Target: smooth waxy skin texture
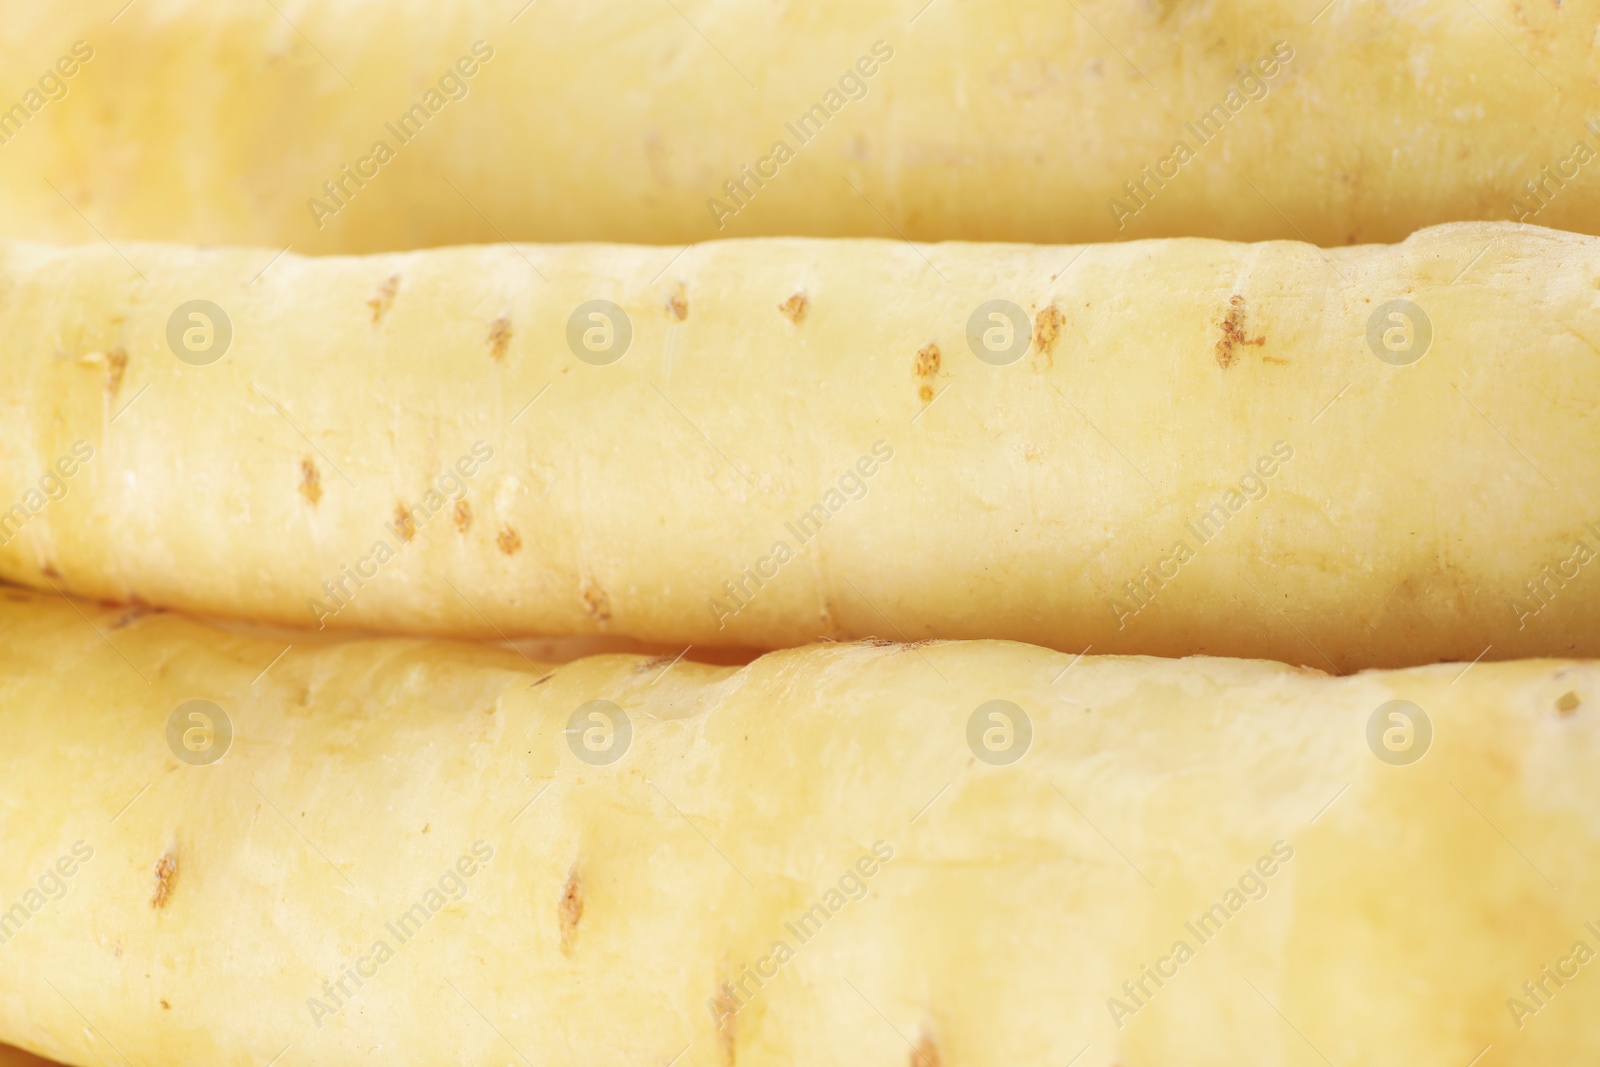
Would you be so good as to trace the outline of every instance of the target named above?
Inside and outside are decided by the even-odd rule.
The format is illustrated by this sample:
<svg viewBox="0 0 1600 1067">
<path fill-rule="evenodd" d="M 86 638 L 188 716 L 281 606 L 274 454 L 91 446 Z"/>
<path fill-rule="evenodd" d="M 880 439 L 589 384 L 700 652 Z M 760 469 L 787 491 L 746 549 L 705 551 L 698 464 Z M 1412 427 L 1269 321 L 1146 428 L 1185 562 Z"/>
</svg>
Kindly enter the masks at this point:
<svg viewBox="0 0 1600 1067">
<path fill-rule="evenodd" d="M 1008 638 L 1074 651 L 1264 657 L 1334 669 L 1600 652 L 1600 600 L 1594 589 L 1600 518 L 1600 241 L 1516 225 L 1467 224 L 1428 230 L 1402 244 L 1323 252 L 1308 246 L 1181 240 L 1079 248 L 779 240 L 715 242 L 681 252 L 620 246 L 486 247 L 363 258 L 271 258 L 271 252 L 126 246 L 144 281 L 114 251 L 7 244 L 0 256 L 0 509 L 22 500 L 78 441 L 95 453 L 0 551 L 0 576 L 48 589 L 286 624 L 490 637 L 601 632 L 673 645 L 787 647 L 821 638 Z M 1006 367 L 979 361 L 965 338 L 973 310 L 992 299 L 1013 300 L 1036 324 L 1028 352 Z M 174 308 L 200 297 L 226 308 L 234 339 L 220 361 L 197 367 L 177 359 L 166 338 Z M 631 348 L 607 367 L 580 361 L 566 336 L 573 310 L 592 298 L 617 301 L 632 322 Z M 1395 298 L 1415 302 L 1417 323 L 1379 318 L 1373 334 L 1429 347 L 1412 366 L 1380 362 L 1367 336 L 1375 311 Z"/>
<path fill-rule="evenodd" d="M 306 252 L 360 252 L 495 240 L 683 243 L 721 236 L 804 235 L 1059 242 L 1195 235 L 1240 239 L 1307 239 L 1323 245 L 1398 240 L 1420 226 L 1460 219 L 1509 219 L 1538 206 L 1523 184 L 1543 183 L 1538 223 L 1590 233 L 1600 228 L 1600 183 L 1573 146 L 1600 144 L 1584 123 L 1600 112 L 1600 71 L 1593 54 L 1600 4 L 1501 0 L 1323 4 L 1320 0 L 1225 0 L 1221 3 L 1021 0 L 824 0 L 808 4 L 702 0 L 644 6 L 627 0 L 524 6 L 517 0 L 279 2 L 175 0 L 58 5 L 9 0 L 0 5 L 0 107 L 18 100 L 80 39 L 95 56 L 1 148 L 0 233 L 55 242 L 150 240 L 257 244 Z M 481 40 L 494 54 L 407 144 L 388 129 Z M 845 99 L 838 80 L 881 40 L 894 54 Z M 786 127 L 820 102 L 836 112 L 805 142 Z M 1237 79 L 1282 45 L 1293 57 L 1252 88 Z M 745 180 L 744 208 L 719 220 L 706 202 Z M 1218 106 L 1227 122 L 1201 137 L 1187 128 Z M 342 207 L 318 220 L 307 203 L 314 197 Z M 1170 162 L 1180 140 L 1196 154 L 1180 166 Z M 341 180 L 345 191 L 330 201 L 323 183 Z M 380 140 L 394 158 L 369 163 Z M 767 173 L 759 189 L 740 168 Z M 777 164 L 776 141 L 795 153 Z"/>
<path fill-rule="evenodd" d="M 260 676 L 281 647 L 161 614 L 142 617 L 13 593 L 0 602 L 0 702 L 9 743 L 0 753 L 0 881 L 8 905 L 78 840 L 94 850 L 68 888 L 0 949 L 0 1035 L 71 1063 L 132 1062 L 259 1064 L 288 1045 L 298 1064 L 667 1062 L 700 1065 L 855 1062 L 905 1067 L 915 1044 L 932 1063 L 1063 1063 L 1091 1043 L 1090 1066 L 1311 1064 L 1310 1042 L 1335 1064 L 1465 1063 L 1488 1043 L 1501 1064 L 1580 1063 L 1600 1052 L 1593 959 L 1518 1030 L 1505 1001 L 1581 942 L 1600 948 L 1600 788 L 1600 668 L 1554 660 L 1438 667 L 1344 677 L 1260 662 L 1073 657 L 1007 642 L 821 646 L 772 654 L 743 669 L 612 655 L 543 670 L 504 650 L 386 638 L 290 652 Z M 213 700 L 233 721 L 232 747 L 211 766 L 181 764 L 166 745 L 168 715 L 192 699 Z M 613 701 L 631 717 L 632 744 L 607 767 L 578 761 L 564 732 L 575 709 L 595 698 Z M 1367 748 L 1367 719 L 1392 698 L 1424 708 L 1434 739 L 1419 763 L 1388 765 Z M 966 735 L 975 708 L 1011 700 L 1032 722 L 1029 748 L 1009 766 L 976 761 Z M 407 944 L 386 929 L 477 844 L 493 853 Z M 719 1033 L 709 1002 L 782 939 L 794 953 Z M 1107 1002 L 1183 939 L 1196 953 L 1118 1029 Z M 891 853 L 805 942 L 786 929 L 876 845 Z M 364 966 L 365 983 L 318 1027 L 307 1001 L 350 966 Z M 1225 896 L 1275 846 L 1282 861 L 1234 909 Z M 1234 911 L 1205 944 L 1184 927 L 1219 901 Z M 360 964 L 384 940 L 394 958 Z"/>
</svg>

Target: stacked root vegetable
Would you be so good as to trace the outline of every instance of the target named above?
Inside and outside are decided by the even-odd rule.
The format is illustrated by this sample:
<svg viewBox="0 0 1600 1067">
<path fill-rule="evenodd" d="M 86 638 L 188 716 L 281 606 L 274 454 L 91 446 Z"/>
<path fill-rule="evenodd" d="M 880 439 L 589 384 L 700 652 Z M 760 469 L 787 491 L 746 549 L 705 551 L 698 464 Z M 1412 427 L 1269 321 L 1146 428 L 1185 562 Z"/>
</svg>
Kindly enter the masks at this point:
<svg viewBox="0 0 1600 1067">
<path fill-rule="evenodd" d="M 1600 1057 L 1600 676 L 1600 254 L 1598 4 L 856 0 L 801 4 L 338 0 L 324 4 L 123 0 L 56 8 L 2 0 L 0 116 L 0 1034 L 0 1062 L 105 1065 L 583 1064 L 1150 1067 L 1154 1064 L 1556 1066 Z"/>
</svg>

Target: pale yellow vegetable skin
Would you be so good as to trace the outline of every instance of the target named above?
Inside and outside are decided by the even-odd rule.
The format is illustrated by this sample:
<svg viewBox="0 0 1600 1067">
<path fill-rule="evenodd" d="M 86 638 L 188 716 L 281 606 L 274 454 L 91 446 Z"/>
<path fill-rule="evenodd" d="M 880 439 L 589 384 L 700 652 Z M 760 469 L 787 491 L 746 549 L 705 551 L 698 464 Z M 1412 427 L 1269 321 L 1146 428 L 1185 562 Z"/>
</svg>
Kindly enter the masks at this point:
<svg viewBox="0 0 1600 1067">
<path fill-rule="evenodd" d="M 151 0 L 58 4 L 10 0 L 0 5 L 0 109 L 21 101 L 79 40 L 94 54 L 0 149 L 0 233 L 57 242 L 148 239 L 365 252 L 464 242 L 606 240 L 678 244 L 720 236 L 803 235 L 1061 242 L 1192 235 L 1245 239 L 1308 239 L 1324 245 L 1398 240 L 1418 227 L 1455 219 L 1513 219 L 1538 206 L 1538 223 L 1590 233 L 1600 229 L 1599 137 L 1585 125 L 1600 114 L 1593 50 L 1600 10 L 1593 0 L 1426 0 L 1389 3 L 1313 0 L 1130 3 L 1125 0 L 821 0 L 800 5 L 704 0 L 526 3 L 522 0 Z M 389 129 L 412 107 L 433 103 L 420 132 Z M 439 88 L 464 57 L 472 76 Z M 825 125 L 790 129 L 821 105 Z M 309 207 L 313 197 L 339 209 L 330 217 Z M 1179 141 L 1195 156 L 1172 163 Z M 475 66 L 475 42 L 493 55 Z M 1243 71 L 1274 71 L 1246 84 Z M 345 183 L 330 201 L 324 182 Z"/>
<path fill-rule="evenodd" d="M 1600 671 L 1593 663 L 1535 661 L 1335 676 L 1263 662 L 1071 656 L 1004 642 L 819 646 L 771 654 L 743 669 L 611 655 L 546 670 L 504 650 L 390 638 L 291 651 L 186 621 L 13 594 L 1 601 L 0 889 L 8 906 L 77 843 L 93 854 L 0 951 L 0 1034 L 73 1064 L 262 1063 L 328 1064 L 678 1063 L 684 1067 L 809 1063 L 996 1065 L 1165 1065 L 1466 1064 L 1486 1046 L 1506 1066 L 1586 1063 L 1600 1053 L 1600 961 L 1575 962 L 1575 943 L 1600 948 Z M 224 709 L 236 733 L 220 762 L 180 763 L 166 741 L 171 712 L 197 698 Z M 1393 699 L 1414 702 L 1433 724 L 1420 761 L 1393 766 L 1367 747 L 1368 719 Z M 594 699 L 614 701 L 631 720 L 632 743 L 608 766 L 578 760 L 593 726 L 572 713 Z M 1028 748 L 968 747 L 969 718 L 991 700 L 1012 701 L 1032 723 Z M 1537 1011 L 1512 1012 L 1528 981 L 1548 989 Z M 406 942 L 384 924 L 424 907 Z M 1147 964 L 1169 978 L 1129 999 Z M 1023 752 L 1008 766 L 978 761 L 978 751 Z M 1578 974 L 1558 988 L 1540 972 L 1547 965 Z M 1224 910 L 1200 932 L 1187 929 L 1215 904 Z"/>
<path fill-rule="evenodd" d="M 682 646 L 789 647 L 822 638 L 1011 638 L 1070 651 L 1236 655 L 1347 670 L 1438 661 L 1600 654 L 1594 555 L 1600 544 L 1600 240 L 1511 224 L 1465 224 L 1429 229 L 1401 244 L 1323 252 L 1303 244 L 1183 240 L 1069 247 L 776 240 L 712 242 L 681 251 L 597 245 L 462 248 L 356 259 L 143 245 L 111 249 L 0 245 L 0 519 L 12 500 L 41 505 L 0 549 L 0 577 L 85 595 L 286 624 L 497 638 L 589 632 Z M 632 346 L 606 367 L 580 360 L 567 335 L 576 308 L 593 298 L 616 301 L 631 320 Z M 207 330 L 176 311 L 190 299 L 214 300 L 231 320 L 232 343 L 219 361 L 196 367 L 174 355 L 167 329 Z M 965 335 L 975 311 L 989 300 L 1011 300 L 1025 317 L 1016 363 L 981 362 Z M 52 503 L 37 488 L 62 458 L 74 472 Z M 1408 338 L 1420 360 L 1400 367 L 1377 358 Z M 1411 321 L 1382 309 L 1409 300 Z"/>
</svg>

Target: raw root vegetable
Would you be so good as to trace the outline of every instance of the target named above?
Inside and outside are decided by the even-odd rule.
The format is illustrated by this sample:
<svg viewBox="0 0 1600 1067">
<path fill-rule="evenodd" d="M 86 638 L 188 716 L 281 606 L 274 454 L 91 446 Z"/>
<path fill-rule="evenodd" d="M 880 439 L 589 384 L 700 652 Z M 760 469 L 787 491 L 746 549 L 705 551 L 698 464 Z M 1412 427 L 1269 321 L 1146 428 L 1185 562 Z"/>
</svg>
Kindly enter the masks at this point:
<svg viewBox="0 0 1600 1067">
<path fill-rule="evenodd" d="M 3 0 L 0 66 L 0 233 L 63 243 L 155 239 L 356 253 L 462 242 L 604 240 L 679 244 L 722 236 L 813 235 L 1059 242 L 1190 235 L 1344 243 L 1398 240 L 1420 226 L 1461 219 L 1518 219 L 1591 233 L 1600 225 L 1599 87 L 1592 56 L 1600 14 L 1594 3 L 1428 0 L 1376 4 L 1295 0 L 1129 3 L 1124 0 L 819 0 L 801 5 L 725 0 L 610 0 L 528 5 L 522 0 L 233 0 L 101 0 L 89 5 Z"/>
<path fill-rule="evenodd" d="M 0 906 L 0 1036 L 72 1063 L 266 1063 L 444 1063 L 911 1064 L 1173 1064 L 1466 1064 L 1488 1044 L 1502 1065 L 1580 1064 L 1600 1055 L 1600 962 L 1600 666 L 1562 660 L 1432 667 L 1340 677 L 1264 662 L 1071 656 L 1013 643 L 837 644 L 773 653 L 742 669 L 610 655 L 547 669 L 505 650 L 403 639 L 366 640 L 307 650 L 226 634 L 170 614 L 141 615 L 11 591 L 0 603 Z"/>
<path fill-rule="evenodd" d="M 823 638 L 1011 638 L 1071 651 L 1258 656 L 1336 669 L 1600 652 L 1600 358 L 1600 240 L 1514 225 L 1464 224 L 1427 230 L 1402 244 L 1323 252 L 1309 246 L 1181 240 L 1074 248 L 789 239 L 706 243 L 682 251 L 594 245 L 466 248 L 349 259 L 135 245 L 116 251 L 0 245 L 0 577 L 89 596 L 284 624 L 490 637 L 599 632 L 673 645 L 787 647 Z"/>
</svg>

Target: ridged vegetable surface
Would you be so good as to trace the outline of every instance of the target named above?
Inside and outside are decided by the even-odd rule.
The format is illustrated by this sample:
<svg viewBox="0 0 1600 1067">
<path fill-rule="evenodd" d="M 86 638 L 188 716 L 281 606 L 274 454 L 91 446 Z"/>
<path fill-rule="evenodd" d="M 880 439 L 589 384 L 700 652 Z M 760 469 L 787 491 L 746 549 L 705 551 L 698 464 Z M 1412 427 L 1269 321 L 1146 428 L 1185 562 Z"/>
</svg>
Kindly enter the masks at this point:
<svg viewBox="0 0 1600 1067">
<path fill-rule="evenodd" d="M 1600 606 L 1592 573 L 1600 543 L 1600 249 L 1597 239 L 1514 225 L 1463 224 L 1427 230 L 1399 245 L 1325 251 L 1297 243 L 1232 244 L 1193 239 L 1070 247 L 786 239 L 715 242 L 680 251 L 605 245 L 476 247 L 350 259 L 150 245 L 61 249 L 13 242 L 0 259 L 0 576 L 46 589 L 286 624 L 490 637 L 601 632 L 671 645 L 781 647 L 828 639 L 1010 638 L 1072 651 L 1255 656 L 1342 670 L 1446 660 L 1600 654 Z"/>
<path fill-rule="evenodd" d="M 467 242 L 607 240 L 678 245 L 719 236 L 790 235 L 1065 242 L 1172 236 L 1310 240 L 1325 245 L 1398 240 L 1420 226 L 1463 219 L 1516 219 L 1587 232 L 1600 229 L 1600 183 L 1595 180 L 1600 92 L 1592 51 L 1600 14 L 1593 0 L 1358 3 L 1347 0 L 1150 0 L 866 0 L 529 3 L 525 0 L 98 0 L 91 4 L 1 3 L 0 159 L 0 233 L 61 242 L 156 240 L 252 244 L 310 252 L 362 252 Z"/>
<path fill-rule="evenodd" d="M 1600 673 L 1593 664 L 1547 661 L 1431 667 L 1337 678 L 1269 662 L 1082 657 L 1007 642 L 834 644 L 775 653 L 740 668 L 607 655 L 549 668 L 500 649 L 392 638 L 303 646 L 228 635 L 170 614 L 140 615 L 12 592 L 0 600 L 0 906 L 0 1036 L 72 1063 L 350 1064 L 665 1063 L 1063 1064 L 1158 1065 L 1467 1063 L 1489 1044 L 1501 1065 L 1580 1063 L 1598 1054 L 1600 874 Z"/>
</svg>

